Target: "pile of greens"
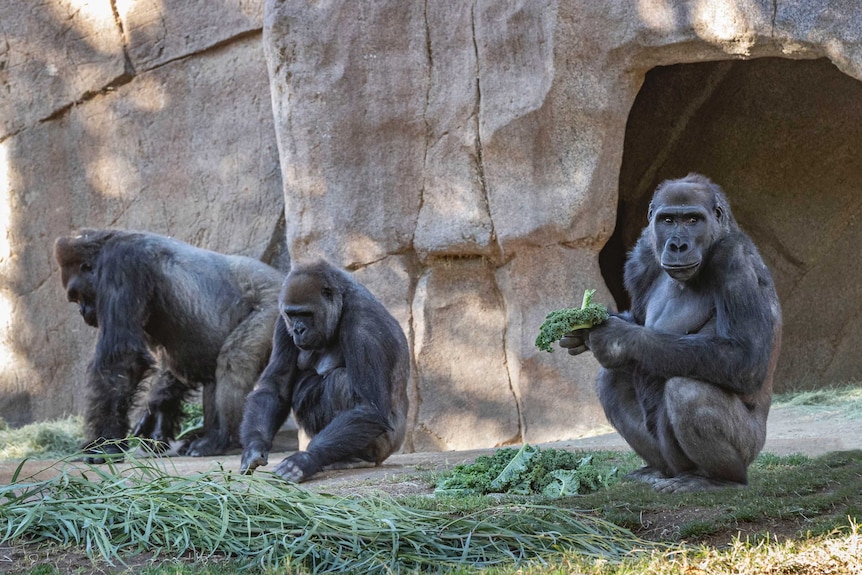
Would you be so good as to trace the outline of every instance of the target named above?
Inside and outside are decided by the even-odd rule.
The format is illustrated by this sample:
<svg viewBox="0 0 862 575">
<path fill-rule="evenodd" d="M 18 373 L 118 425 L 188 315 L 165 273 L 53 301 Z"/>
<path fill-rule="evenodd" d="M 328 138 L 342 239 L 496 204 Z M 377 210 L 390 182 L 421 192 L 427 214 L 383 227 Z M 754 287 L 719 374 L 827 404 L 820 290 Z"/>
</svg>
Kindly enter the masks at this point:
<svg viewBox="0 0 862 575">
<path fill-rule="evenodd" d="M 71 416 L 64 419 L 46 422 L 38 422 L 13 429 L 9 428 L 5 421 L 0 418 L 0 460 L 28 458 L 33 459 L 53 459 L 77 452 L 84 438 L 82 418 Z"/>
<path fill-rule="evenodd" d="M 553 353 L 552 344 L 560 339 L 567 333 L 580 329 L 587 329 L 605 321 L 609 316 L 607 308 L 600 304 L 591 303 L 592 297 L 596 290 L 590 288 L 584 292 L 581 308 L 569 308 L 553 311 L 548 314 L 540 328 L 539 335 L 534 344 L 541 350 Z"/>
<path fill-rule="evenodd" d="M 589 493 L 616 483 L 619 479 L 618 470 L 612 460 L 613 454 L 592 453 L 588 454 L 571 452 L 559 449 L 543 449 L 525 444 L 520 450 L 509 448 L 498 449 L 493 455 L 478 457 L 474 463 L 458 465 L 451 471 L 443 475 L 437 484 L 434 495 L 483 495 L 493 493 L 506 493 L 518 495 L 539 495 L 550 498 L 554 498 Z"/>
</svg>

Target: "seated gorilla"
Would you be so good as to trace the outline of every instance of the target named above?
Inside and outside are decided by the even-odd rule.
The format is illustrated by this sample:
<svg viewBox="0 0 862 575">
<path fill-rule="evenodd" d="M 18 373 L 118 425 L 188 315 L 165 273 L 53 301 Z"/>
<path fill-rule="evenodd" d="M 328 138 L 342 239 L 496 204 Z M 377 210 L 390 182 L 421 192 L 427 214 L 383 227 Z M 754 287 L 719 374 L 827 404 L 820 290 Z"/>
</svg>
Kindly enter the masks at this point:
<svg viewBox="0 0 862 575">
<path fill-rule="evenodd" d="M 400 447 L 404 439 L 408 406 L 406 386 L 410 371 L 410 358 L 407 340 L 399 324 L 371 293 L 348 274 L 323 261 L 294 267 L 284 282 L 279 304 L 282 317 L 275 329 L 272 356 L 256 387 L 248 396 L 241 428 L 243 450 L 241 471 L 246 474 L 267 463 L 274 435 L 292 411 L 299 427 L 310 439 L 307 450 L 294 453 L 276 466 L 275 473 L 288 481 L 304 481 L 325 467 L 343 466 L 358 460 L 379 464 Z"/>
<path fill-rule="evenodd" d="M 631 310 L 590 329 L 566 334 L 559 343 L 574 355 L 590 349 L 602 367 L 597 378 L 598 396 L 609 421 L 648 465 L 630 476 L 653 485 L 660 492 L 694 491 L 747 484 L 747 469 L 765 442 L 767 416 L 771 402 L 773 374 L 780 347 L 781 312 L 772 277 L 749 237 L 741 231 L 720 188 L 702 175 L 691 174 L 682 179 L 665 181 L 656 189 L 648 211 L 648 223 L 625 265 L 625 286 L 632 299 Z"/>
<path fill-rule="evenodd" d="M 120 452 L 122 444 L 99 445 L 104 441 L 127 437 L 129 415 L 140 381 L 150 373 L 155 363 L 153 354 L 159 358 L 158 372 L 149 394 L 147 410 L 133 431 L 134 435 L 156 440 L 159 449 L 166 449 L 178 431 L 182 415 L 182 404 L 189 391 L 203 384 L 204 429 L 199 437 L 181 447 L 180 452 L 195 456 L 214 455 L 239 444 L 239 428 L 245 398 L 267 362 L 271 349 L 271 336 L 278 313 L 277 300 L 283 274 L 257 260 L 202 250 L 174 239 L 150 233 L 113 230 L 83 230 L 77 235 L 57 238 L 54 251 L 68 300 L 77 303 L 85 323 L 100 330 L 94 357 L 89 367 L 89 396 L 85 419 L 91 463 L 104 461 L 98 454 Z"/>
</svg>

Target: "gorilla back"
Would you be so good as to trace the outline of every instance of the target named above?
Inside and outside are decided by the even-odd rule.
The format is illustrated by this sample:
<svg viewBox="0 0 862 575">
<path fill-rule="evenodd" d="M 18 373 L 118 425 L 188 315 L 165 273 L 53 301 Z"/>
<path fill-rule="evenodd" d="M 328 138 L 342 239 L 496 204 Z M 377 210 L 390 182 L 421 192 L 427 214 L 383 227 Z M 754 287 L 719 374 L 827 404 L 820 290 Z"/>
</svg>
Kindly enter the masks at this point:
<svg viewBox="0 0 862 575">
<path fill-rule="evenodd" d="M 238 443 L 238 430 L 245 398 L 269 358 L 272 331 L 277 315 L 277 296 L 283 274 L 256 260 L 200 249 L 174 239 L 150 233 L 113 230 L 83 230 L 77 235 L 57 238 L 54 252 L 61 269 L 61 279 L 69 301 L 77 303 L 85 323 L 100 329 L 95 353 L 89 368 L 89 399 L 85 417 L 90 448 L 98 455 L 97 442 L 124 438 L 129 430 L 128 415 L 140 383 L 158 362 L 158 372 L 150 391 L 146 412 L 133 431 L 138 436 L 155 439 L 165 448 L 178 431 L 184 399 L 191 390 L 203 385 L 204 429 L 201 436 L 184 445 L 180 451 L 196 456 L 217 454 Z M 104 446 L 108 452 L 120 450 L 115 445 Z"/>
</svg>

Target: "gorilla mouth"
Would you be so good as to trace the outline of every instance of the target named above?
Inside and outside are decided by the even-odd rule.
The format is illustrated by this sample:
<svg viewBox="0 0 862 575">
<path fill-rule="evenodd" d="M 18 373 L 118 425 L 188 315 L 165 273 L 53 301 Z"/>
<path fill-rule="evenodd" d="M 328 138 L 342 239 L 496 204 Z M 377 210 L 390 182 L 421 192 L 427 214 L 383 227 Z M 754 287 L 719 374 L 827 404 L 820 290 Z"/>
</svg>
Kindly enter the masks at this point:
<svg viewBox="0 0 862 575">
<path fill-rule="evenodd" d="M 92 327 L 98 327 L 97 315 L 94 307 L 85 305 L 84 303 L 79 303 L 79 312 L 86 324 Z"/>
<path fill-rule="evenodd" d="M 698 261 L 693 263 L 673 265 L 661 263 L 662 268 L 671 278 L 681 281 L 686 281 L 694 276 L 699 268 L 700 262 Z"/>
</svg>

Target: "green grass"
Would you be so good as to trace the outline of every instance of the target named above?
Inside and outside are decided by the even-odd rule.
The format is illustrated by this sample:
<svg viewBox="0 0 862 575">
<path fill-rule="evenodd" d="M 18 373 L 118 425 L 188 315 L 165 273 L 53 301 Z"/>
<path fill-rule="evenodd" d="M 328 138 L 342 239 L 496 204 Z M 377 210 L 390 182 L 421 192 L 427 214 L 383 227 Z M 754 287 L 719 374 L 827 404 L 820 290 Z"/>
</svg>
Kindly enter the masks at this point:
<svg viewBox="0 0 862 575">
<path fill-rule="evenodd" d="M 591 493 L 551 500 L 536 496 L 505 495 L 446 497 L 336 497 L 289 486 L 263 473 L 248 479 L 218 470 L 179 478 L 164 460 L 120 466 L 88 468 L 83 478 L 65 470 L 49 482 L 20 482 L 0 493 L 0 539 L 5 546 L 29 542 L 28 553 L 44 550 L 44 563 L 24 573 L 43 575 L 65 572 L 50 566 L 53 557 L 67 553 L 92 556 L 100 570 L 111 559 L 119 573 L 127 560 L 130 572 L 152 575 L 224 575 L 244 567 L 249 574 L 304 573 L 329 569 L 355 573 L 392 570 L 491 575 L 585 574 L 608 575 L 648 574 L 697 575 L 708 573 L 857 573 L 862 542 L 862 451 L 830 453 L 821 457 L 760 455 L 750 469 L 750 488 L 671 496 L 657 494 L 644 484 L 621 482 Z M 834 411 L 844 418 L 862 417 L 862 387 L 839 387 L 776 395 L 774 406 Z M 606 461 L 622 474 L 641 465 L 636 455 L 619 452 Z M 472 555 L 462 562 L 468 536 L 470 552 L 499 553 L 493 561 Z M 427 470 L 413 478 L 434 484 L 442 475 Z M 643 539 L 670 544 L 649 552 Z M 26 520 L 22 538 L 14 539 L 17 530 Z M 147 553 L 159 552 L 152 567 Z M 643 551 L 630 555 L 624 550 L 636 547 Z M 433 522 L 444 519 L 445 529 Z"/>
<path fill-rule="evenodd" d="M 802 407 L 840 407 L 842 415 L 849 418 L 862 417 L 862 387 L 857 383 L 830 386 L 814 390 L 799 391 L 776 394 L 773 401 L 773 406 Z"/>
<path fill-rule="evenodd" d="M 534 496 L 404 497 L 347 498 L 315 493 L 258 474 L 248 479 L 218 470 L 179 478 L 165 469 L 165 461 L 133 463 L 124 471 L 108 467 L 87 468 L 82 479 L 67 471 L 48 482 L 19 482 L 17 495 L 11 487 L 0 493 L 0 534 L 7 545 L 20 527 L 27 541 L 46 541 L 56 554 L 62 550 L 89 554 L 101 565 L 107 556 L 121 569 L 120 559 L 133 563 L 137 553 L 159 551 L 159 564 L 142 572 L 152 575 L 220 575 L 244 568 L 253 574 L 334 570 L 351 573 L 425 570 L 454 573 L 491 575 L 592 573 L 605 575 L 775 572 L 850 573 L 862 539 L 857 525 L 862 513 L 862 450 L 815 457 L 761 455 L 751 467 L 750 488 L 670 496 L 658 494 L 642 483 L 623 482 L 586 495 L 549 500 Z M 622 472 L 640 465 L 636 457 L 623 453 L 617 463 Z M 641 539 L 652 539 L 674 545 L 650 551 Z M 611 524 L 622 526 L 635 535 L 616 530 Z M 130 572 L 141 572 L 145 565 L 137 564 Z M 643 550 L 629 555 L 627 548 Z"/>
<path fill-rule="evenodd" d="M 0 460 L 41 459 L 58 459 L 78 451 L 83 441 L 82 421 L 80 417 L 71 417 L 54 421 L 34 423 L 15 429 L 7 428 L 4 422 L 0 427 Z"/>
<path fill-rule="evenodd" d="M 513 564 L 554 555 L 566 550 L 614 561 L 636 549 L 648 548 L 652 545 L 597 517 L 569 509 L 532 502 L 491 502 L 471 512 L 415 508 L 386 496 L 351 498 L 312 492 L 263 473 L 243 477 L 220 469 L 183 476 L 171 473 L 163 459 L 133 460 L 120 466 L 58 466 L 54 478 L 38 481 L 16 478 L 11 485 L 0 487 L 0 543 L 7 544 L 16 540 L 78 547 L 93 559 L 115 563 L 139 553 L 157 553 L 164 557 L 236 557 L 244 567 L 271 569 L 303 569 L 313 572 L 354 572 L 373 573 L 470 565 Z"/>
</svg>

